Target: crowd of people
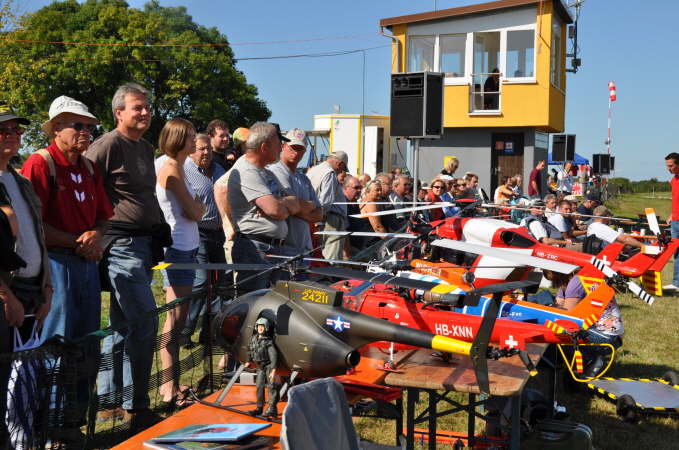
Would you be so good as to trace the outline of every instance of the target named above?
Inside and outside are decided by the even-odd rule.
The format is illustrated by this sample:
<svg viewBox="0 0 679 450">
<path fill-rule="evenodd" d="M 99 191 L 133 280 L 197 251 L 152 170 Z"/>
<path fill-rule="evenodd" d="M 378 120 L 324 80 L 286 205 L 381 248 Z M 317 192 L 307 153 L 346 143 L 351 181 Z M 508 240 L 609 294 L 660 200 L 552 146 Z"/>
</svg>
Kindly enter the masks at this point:
<svg viewBox="0 0 679 450">
<path fill-rule="evenodd" d="M 9 105 L 0 105 L 0 220 L 3 248 L 14 249 L 0 266 L 0 298 L 5 305 L 0 331 L 6 337 L 13 328 L 26 335 L 37 325 L 42 343 L 58 334 L 72 341 L 100 328 L 102 290 L 111 292 L 109 323 L 116 331 L 104 339 L 102 346 L 88 351 L 110 357 L 112 363 L 101 367 L 97 378 L 78 386 L 79 419 L 64 428 L 81 426 L 94 384 L 101 402 L 112 407 L 98 412 L 98 420 L 130 419 L 136 427 L 146 427 L 160 419 L 150 408 L 149 387 L 158 317 L 152 313 L 157 307 L 151 286 L 154 263 L 280 263 L 268 256 L 309 254 L 321 247 L 325 259 L 350 259 L 381 238 L 371 237 L 324 235 L 319 243 L 311 230 L 397 232 L 405 229 L 408 213 L 362 217 L 353 215 L 406 207 L 416 191 L 418 201 L 449 203 L 422 213 L 427 221 L 458 215 L 457 199 L 482 200 L 476 173 L 455 176 L 460 164 L 457 158 L 450 158 L 443 171 L 428 184 L 416 182 L 399 169 L 371 176 L 348 173 L 348 154 L 338 150 L 305 172 L 298 169 L 307 149 L 306 132 L 296 127 L 283 134 L 277 124 L 260 122 L 231 131 L 225 120 L 212 120 L 201 134 L 188 119 L 175 118 L 164 124 L 156 146 L 163 155 L 155 159 L 155 146 L 143 138 L 152 121 L 149 91 L 136 83 L 120 85 L 111 100 L 115 128 L 93 141 L 92 136 L 99 121 L 82 102 L 62 95 L 53 101 L 42 129 L 51 141 L 47 147 L 32 154 L 18 171 L 9 162 L 17 155 L 28 120 L 13 113 Z M 610 212 L 593 195 L 577 206 L 564 179 L 557 196 L 542 198 L 540 175 L 545 161 L 539 162 L 528 184 L 529 212 L 522 222 L 536 239 L 551 245 L 580 246 L 583 235 L 595 235 L 605 242 L 619 241 L 631 246 L 639 244 L 606 226 Z M 160 387 L 161 401 L 179 408 L 192 402 L 185 386 L 179 385 L 178 346 L 189 343 L 204 304 L 196 301 L 169 310 L 162 331 L 169 339 L 160 352 L 162 369 L 170 375 Z M 200 270 L 163 270 L 166 303 L 204 288 L 209 274 Z M 235 278 L 238 294 L 268 287 L 284 274 L 279 271 L 258 272 L 238 271 Z M 495 194 L 496 204 L 509 206 L 524 198 L 522 176 L 505 177 Z M 0 396 L 5 396 L 9 366 L 0 367 Z M 2 337 L 0 353 L 12 352 L 12 339 Z M 574 209 L 595 218 L 570 216 Z M 0 409 L 7 403 L 0 397 Z"/>
</svg>

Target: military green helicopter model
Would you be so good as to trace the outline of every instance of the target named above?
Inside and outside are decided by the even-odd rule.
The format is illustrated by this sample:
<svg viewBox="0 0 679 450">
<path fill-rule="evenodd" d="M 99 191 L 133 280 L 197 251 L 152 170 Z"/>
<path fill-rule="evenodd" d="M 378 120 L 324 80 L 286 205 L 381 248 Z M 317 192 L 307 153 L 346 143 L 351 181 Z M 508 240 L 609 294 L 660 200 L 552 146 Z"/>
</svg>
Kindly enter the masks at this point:
<svg viewBox="0 0 679 450">
<path fill-rule="evenodd" d="M 450 295 L 444 300 L 460 306 L 476 304 L 480 295 L 493 293 L 495 302 L 490 302 L 476 338 L 473 342 L 467 342 L 400 325 L 346 309 L 342 305 L 343 292 L 317 282 L 307 281 L 280 281 L 271 289 L 262 289 L 240 296 L 217 313 L 210 325 L 216 342 L 241 363 L 231 380 L 214 403 L 200 400 L 202 403 L 239 412 L 244 412 L 221 404 L 230 389 L 250 361 L 249 346 L 259 318 L 266 318 L 271 326 L 271 337 L 278 352 L 277 372 L 290 373 L 289 381 L 281 392 L 281 397 L 287 388 L 298 376 L 307 379 L 341 375 L 361 362 L 359 348 L 372 342 L 385 341 L 469 356 L 481 391 L 489 394 L 487 360 L 512 356 L 519 352 L 489 346 L 489 340 L 497 315 L 497 309 L 504 291 L 526 288 L 532 281 L 517 281 L 488 286 L 463 294 Z M 358 278 L 408 289 L 430 290 L 436 287 L 435 283 L 384 274 L 375 274 L 345 269 L 325 268 L 305 268 L 305 272 L 328 276 Z M 239 264 L 208 264 L 209 268 L 219 270 L 229 269 L 242 270 Z M 163 267 L 170 269 L 191 269 L 199 266 L 184 264 L 174 264 Z M 267 270 L 274 266 L 262 265 L 259 269 Z M 249 264 L 246 270 L 255 270 L 255 265 Z"/>
</svg>

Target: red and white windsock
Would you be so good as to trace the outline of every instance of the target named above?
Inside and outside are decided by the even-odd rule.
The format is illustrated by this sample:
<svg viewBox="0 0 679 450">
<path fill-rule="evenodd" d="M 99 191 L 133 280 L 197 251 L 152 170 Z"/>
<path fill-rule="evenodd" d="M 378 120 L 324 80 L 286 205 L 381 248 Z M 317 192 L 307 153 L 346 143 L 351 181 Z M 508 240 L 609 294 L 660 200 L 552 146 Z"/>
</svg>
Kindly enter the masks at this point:
<svg viewBox="0 0 679 450">
<path fill-rule="evenodd" d="M 612 102 L 616 101 L 617 97 L 616 87 L 614 82 L 613 81 L 609 81 L 611 82 L 608 82 L 609 94 L 609 98 L 611 102 Z"/>
</svg>

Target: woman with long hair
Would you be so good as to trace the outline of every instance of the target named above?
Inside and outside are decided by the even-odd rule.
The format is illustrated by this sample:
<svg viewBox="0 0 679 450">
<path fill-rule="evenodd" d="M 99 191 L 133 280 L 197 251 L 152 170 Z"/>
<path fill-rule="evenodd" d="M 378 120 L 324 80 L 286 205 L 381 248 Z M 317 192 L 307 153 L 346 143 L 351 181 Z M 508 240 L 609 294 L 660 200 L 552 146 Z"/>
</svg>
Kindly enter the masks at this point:
<svg viewBox="0 0 679 450">
<path fill-rule="evenodd" d="M 361 213 L 364 214 L 379 211 L 379 205 L 377 204 L 382 196 L 382 183 L 378 180 L 375 180 L 368 182 L 363 192 L 359 208 Z M 383 225 L 379 216 L 368 216 L 367 220 L 368 220 L 370 228 L 375 232 L 387 232 L 387 228 Z M 366 247 L 374 243 L 377 239 L 371 241 L 366 240 L 365 245 Z"/>
<path fill-rule="evenodd" d="M 198 221 L 202 219 L 205 212 L 205 205 L 198 201 L 195 193 L 186 179 L 184 168 L 184 163 L 189 155 L 195 151 L 195 139 L 196 133 L 193 125 L 188 120 L 176 118 L 167 122 L 161 131 L 159 138 L 159 148 L 167 157 L 158 170 L 157 177 L 156 194 L 166 222 L 170 225 L 173 245 L 166 249 L 164 261 L 168 263 L 195 263 L 199 242 Z M 184 302 L 168 311 L 162 332 L 168 343 L 160 349 L 160 354 L 162 371 L 161 380 L 170 379 L 161 383 L 159 390 L 162 400 L 169 408 L 186 406 L 191 403 L 186 388 L 182 389 L 179 384 L 179 350 L 178 339 L 185 322 L 188 308 L 188 302 Z M 194 270 L 163 270 L 167 303 L 191 293 L 195 274 Z"/>
<path fill-rule="evenodd" d="M 459 161 L 455 156 L 451 156 L 446 162 L 444 168 L 440 173 L 442 174 L 440 175 L 449 175 L 447 176 L 453 177 L 454 173 L 455 173 L 459 166 Z"/>
</svg>

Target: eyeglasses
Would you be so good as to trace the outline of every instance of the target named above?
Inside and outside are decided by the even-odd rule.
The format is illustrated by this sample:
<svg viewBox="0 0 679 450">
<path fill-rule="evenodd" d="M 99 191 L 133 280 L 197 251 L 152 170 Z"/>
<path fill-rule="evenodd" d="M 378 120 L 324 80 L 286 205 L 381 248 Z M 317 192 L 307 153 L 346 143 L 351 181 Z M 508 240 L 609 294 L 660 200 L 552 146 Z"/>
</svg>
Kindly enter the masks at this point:
<svg viewBox="0 0 679 450">
<path fill-rule="evenodd" d="M 93 133 L 96 129 L 96 124 L 90 123 L 74 122 L 70 123 L 66 123 L 60 122 L 60 124 L 67 128 L 72 128 L 77 131 L 79 132 L 85 129 L 90 133 Z"/>
<path fill-rule="evenodd" d="M 432 189 L 443 189 L 444 187 L 445 186 L 438 185 L 436 186 L 432 186 Z"/>
<path fill-rule="evenodd" d="M 462 183 L 463 184 L 457 184 L 454 186 L 459 187 L 466 187 L 466 184 Z"/>
<path fill-rule="evenodd" d="M 12 127 L 0 128 L 0 136 L 4 136 L 7 137 L 13 134 L 17 135 L 18 136 L 22 135 L 25 131 L 26 130 L 22 127 L 16 126 L 18 127 Z"/>
<path fill-rule="evenodd" d="M 357 190 L 362 190 L 362 186 L 360 185 L 356 186 L 351 186 L 352 189 Z"/>
</svg>

